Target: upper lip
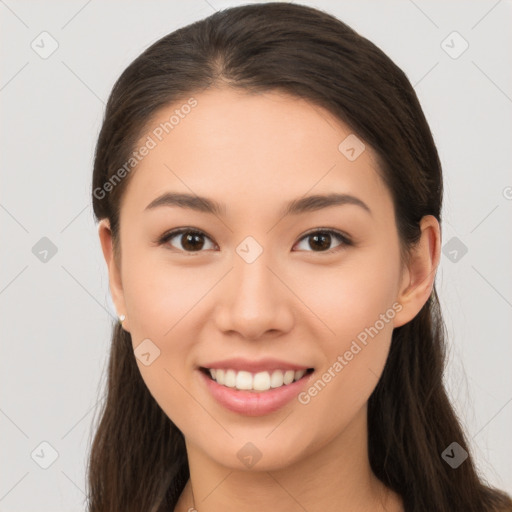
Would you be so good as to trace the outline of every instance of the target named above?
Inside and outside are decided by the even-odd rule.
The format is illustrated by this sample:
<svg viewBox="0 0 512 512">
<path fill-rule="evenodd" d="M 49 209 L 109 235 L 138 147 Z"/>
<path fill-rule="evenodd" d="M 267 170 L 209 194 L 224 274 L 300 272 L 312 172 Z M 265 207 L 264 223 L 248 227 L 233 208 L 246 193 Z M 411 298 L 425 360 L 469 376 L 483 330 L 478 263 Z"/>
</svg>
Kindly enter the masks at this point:
<svg viewBox="0 0 512 512">
<path fill-rule="evenodd" d="M 208 369 L 232 369 L 238 371 L 259 372 L 263 371 L 284 370 L 306 370 L 312 367 L 311 366 L 301 365 L 272 358 L 268 358 L 257 360 L 250 360 L 238 357 L 240 358 L 232 358 L 204 363 L 206 364 L 200 366 Z"/>
</svg>

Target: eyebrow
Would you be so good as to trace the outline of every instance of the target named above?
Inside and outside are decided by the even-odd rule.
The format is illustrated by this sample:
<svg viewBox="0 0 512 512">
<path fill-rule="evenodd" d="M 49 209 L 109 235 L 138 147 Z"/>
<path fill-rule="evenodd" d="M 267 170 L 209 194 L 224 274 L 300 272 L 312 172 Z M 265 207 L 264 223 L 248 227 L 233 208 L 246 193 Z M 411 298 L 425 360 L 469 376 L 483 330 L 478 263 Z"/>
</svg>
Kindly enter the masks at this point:
<svg viewBox="0 0 512 512">
<path fill-rule="evenodd" d="M 361 199 L 349 194 L 332 193 L 324 195 L 312 195 L 292 200 L 286 204 L 281 213 L 282 217 L 290 215 L 295 215 L 307 212 L 317 211 L 324 208 L 349 204 L 359 206 L 371 215 L 373 214 L 370 209 Z M 184 193 L 178 193 L 166 192 L 153 200 L 146 206 L 145 211 L 154 209 L 162 206 L 171 207 L 175 206 L 194 210 L 200 212 L 209 213 L 218 216 L 224 215 L 226 211 L 225 205 L 208 198 Z"/>
</svg>

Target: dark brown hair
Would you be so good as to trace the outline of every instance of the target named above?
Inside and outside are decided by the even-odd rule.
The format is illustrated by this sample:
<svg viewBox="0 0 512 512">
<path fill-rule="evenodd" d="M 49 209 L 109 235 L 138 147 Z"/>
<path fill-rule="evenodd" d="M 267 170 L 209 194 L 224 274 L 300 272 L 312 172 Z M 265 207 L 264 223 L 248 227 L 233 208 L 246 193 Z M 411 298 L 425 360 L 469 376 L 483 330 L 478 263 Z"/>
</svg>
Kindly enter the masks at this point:
<svg viewBox="0 0 512 512">
<path fill-rule="evenodd" d="M 119 215 L 123 192 L 136 168 L 106 193 L 105 186 L 129 159 L 150 121 L 159 110 L 215 86 L 226 86 L 252 93 L 278 90 L 301 98 L 329 110 L 377 153 L 380 173 L 392 195 L 401 244 L 407 251 L 419 240 L 421 217 L 431 214 L 441 221 L 442 171 L 434 140 L 416 95 L 404 73 L 379 48 L 334 17 L 322 11 L 298 4 L 273 3 L 245 5 L 223 10 L 162 37 L 133 61 L 117 80 L 110 95 L 95 152 L 92 201 L 97 221 L 108 217 L 119 262 Z M 444 326 L 435 289 L 415 319 L 393 331 L 391 347 L 384 371 L 368 403 L 369 457 L 372 470 L 381 481 L 402 496 L 406 512 L 457 512 L 512 511 L 512 502 L 506 494 L 485 484 L 477 472 L 471 455 L 455 470 L 440 455 L 454 441 L 470 452 L 467 439 L 450 403 L 443 382 L 445 349 Z M 114 326 L 108 372 L 107 394 L 91 449 L 88 471 L 89 512 L 172 511 L 189 476 L 189 472 L 183 435 L 156 403 L 143 381 L 135 360 L 130 335 L 118 325 Z"/>
</svg>

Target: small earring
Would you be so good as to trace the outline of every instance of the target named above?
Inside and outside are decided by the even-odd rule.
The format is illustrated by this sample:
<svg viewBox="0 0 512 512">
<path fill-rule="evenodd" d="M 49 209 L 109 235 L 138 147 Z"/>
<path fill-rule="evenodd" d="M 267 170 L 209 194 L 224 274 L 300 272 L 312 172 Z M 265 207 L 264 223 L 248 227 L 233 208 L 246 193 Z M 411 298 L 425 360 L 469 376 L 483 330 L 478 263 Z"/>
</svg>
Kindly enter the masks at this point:
<svg viewBox="0 0 512 512">
<path fill-rule="evenodd" d="M 120 323 L 122 324 L 126 318 L 127 317 L 123 314 L 124 315 L 120 315 L 119 318 Z"/>
</svg>

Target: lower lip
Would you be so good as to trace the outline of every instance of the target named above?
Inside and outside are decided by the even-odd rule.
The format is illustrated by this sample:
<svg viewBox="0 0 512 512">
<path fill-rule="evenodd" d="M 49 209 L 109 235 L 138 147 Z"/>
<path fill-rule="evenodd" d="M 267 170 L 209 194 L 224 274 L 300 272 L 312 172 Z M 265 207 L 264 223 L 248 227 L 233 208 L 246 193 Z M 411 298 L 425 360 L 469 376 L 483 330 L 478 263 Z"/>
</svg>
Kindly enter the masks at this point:
<svg viewBox="0 0 512 512">
<path fill-rule="evenodd" d="M 203 371 L 198 370 L 210 393 L 218 402 L 227 409 L 233 412 L 250 416 L 259 416 L 271 413 L 281 408 L 295 398 L 310 379 L 314 372 L 305 375 L 300 379 L 290 384 L 282 386 L 278 388 L 272 388 L 266 391 L 254 392 L 239 390 L 221 385 L 209 377 Z"/>
</svg>

